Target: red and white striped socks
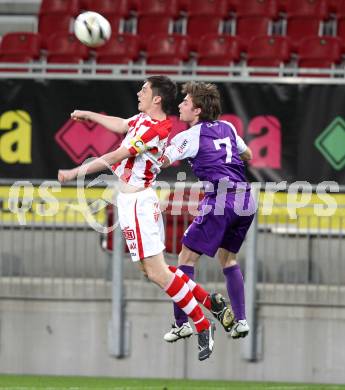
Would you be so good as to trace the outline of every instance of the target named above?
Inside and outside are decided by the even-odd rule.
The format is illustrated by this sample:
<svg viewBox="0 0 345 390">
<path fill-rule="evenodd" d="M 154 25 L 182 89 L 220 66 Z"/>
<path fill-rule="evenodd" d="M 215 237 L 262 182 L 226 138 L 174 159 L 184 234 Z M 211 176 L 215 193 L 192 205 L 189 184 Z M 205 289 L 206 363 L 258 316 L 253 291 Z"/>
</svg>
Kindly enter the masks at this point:
<svg viewBox="0 0 345 390">
<path fill-rule="evenodd" d="M 189 287 L 181 277 L 176 274 L 178 273 L 173 273 L 172 279 L 168 286 L 165 289 L 166 292 L 172 299 L 193 321 L 197 332 L 199 333 L 204 330 L 209 328 L 210 324 L 208 320 L 204 315 L 202 310 L 198 304 L 194 296 Z"/>
<path fill-rule="evenodd" d="M 197 284 L 192 280 L 182 271 L 176 267 L 174 266 L 169 266 L 170 271 L 174 273 L 182 279 L 188 286 L 196 300 L 209 310 L 211 309 L 211 305 L 210 294 L 199 285 Z"/>
</svg>

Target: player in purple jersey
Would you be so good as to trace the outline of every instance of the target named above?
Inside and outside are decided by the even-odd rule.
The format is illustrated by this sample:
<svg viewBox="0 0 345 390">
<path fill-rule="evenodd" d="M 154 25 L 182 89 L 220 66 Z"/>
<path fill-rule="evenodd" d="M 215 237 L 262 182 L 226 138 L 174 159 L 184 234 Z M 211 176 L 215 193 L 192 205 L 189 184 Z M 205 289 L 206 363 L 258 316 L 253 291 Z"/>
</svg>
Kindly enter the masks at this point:
<svg viewBox="0 0 345 390">
<path fill-rule="evenodd" d="M 165 167 L 177 160 L 188 159 L 196 176 L 204 183 L 205 195 L 199 206 L 200 213 L 186 231 L 182 240 L 182 249 L 179 255 L 179 269 L 188 275 L 190 279 L 194 280 L 194 267 L 201 255 L 205 254 L 212 257 L 218 252 L 218 257 L 225 277 L 227 290 L 235 318 L 229 325 L 224 327 L 234 339 L 246 336 L 250 330 L 246 320 L 244 294 L 244 282 L 240 268 L 236 261 L 236 255 L 240 248 L 253 219 L 256 208 L 250 193 L 250 187 L 245 178 L 244 163 L 252 158 L 252 152 L 238 135 L 233 125 L 229 122 L 218 120 L 221 110 L 219 91 L 215 85 L 198 82 L 188 82 L 183 87 L 182 92 L 186 95 L 179 107 L 181 120 L 189 124 L 190 128 L 178 134 L 172 139 L 171 144 L 165 151 Z M 170 332 L 165 334 L 164 339 L 169 342 L 184 338 L 184 330 L 189 327 L 187 316 L 175 305 L 174 308 L 175 322 Z M 218 294 L 214 294 L 209 297 L 214 305 L 219 304 L 219 315 L 226 306 L 223 298 Z"/>
</svg>

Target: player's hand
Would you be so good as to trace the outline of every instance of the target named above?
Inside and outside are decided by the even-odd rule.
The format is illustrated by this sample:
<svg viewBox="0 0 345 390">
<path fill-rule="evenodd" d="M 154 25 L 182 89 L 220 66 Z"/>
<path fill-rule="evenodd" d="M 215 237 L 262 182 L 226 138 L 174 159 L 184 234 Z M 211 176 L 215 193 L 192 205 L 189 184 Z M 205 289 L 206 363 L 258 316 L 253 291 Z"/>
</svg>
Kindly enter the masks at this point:
<svg viewBox="0 0 345 390">
<path fill-rule="evenodd" d="M 59 170 L 58 173 L 58 180 L 60 183 L 64 183 L 73 180 L 77 175 L 77 173 L 75 169 L 72 169 L 68 170 Z"/>
<path fill-rule="evenodd" d="M 71 119 L 78 121 L 91 121 L 91 113 L 90 111 L 74 110 L 71 114 Z"/>
</svg>

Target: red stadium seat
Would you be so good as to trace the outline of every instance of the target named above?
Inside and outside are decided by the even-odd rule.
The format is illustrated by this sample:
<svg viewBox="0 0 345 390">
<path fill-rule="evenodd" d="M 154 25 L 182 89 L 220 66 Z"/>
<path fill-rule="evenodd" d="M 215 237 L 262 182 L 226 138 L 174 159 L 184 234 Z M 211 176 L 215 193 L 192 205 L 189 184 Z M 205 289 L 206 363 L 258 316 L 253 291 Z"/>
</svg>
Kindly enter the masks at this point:
<svg viewBox="0 0 345 390">
<path fill-rule="evenodd" d="M 138 7 L 138 15 L 162 15 L 169 16 L 173 18 L 177 17 L 179 13 L 179 7 L 178 0 L 147 0 L 139 2 Z"/>
<path fill-rule="evenodd" d="M 275 0 L 248 0 L 239 2 L 236 8 L 236 16 L 264 16 L 275 20 L 278 16 L 278 8 L 277 4 Z"/>
<path fill-rule="evenodd" d="M 1 41 L 0 46 L 0 62 L 2 63 L 6 62 L 21 63 L 29 63 L 34 60 L 38 59 L 40 56 L 41 41 L 41 37 L 39 34 L 26 32 L 16 32 L 14 33 L 8 33 L 4 35 Z M 3 72 L 9 71 L 16 72 L 26 72 L 30 69 L 26 68 L 1 68 L 0 71 Z"/>
<path fill-rule="evenodd" d="M 312 37 L 303 39 L 300 45 L 299 50 L 299 56 L 298 63 L 299 67 L 304 68 L 332 68 L 335 64 L 340 63 L 341 59 L 341 51 L 342 47 L 341 42 L 338 38 L 334 37 Z M 322 74 L 314 75 L 309 75 L 301 73 L 299 74 L 303 76 L 314 77 L 328 77 Z"/>
<path fill-rule="evenodd" d="M 328 16 L 328 5 L 326 0 L 288 0 L 286 7 L 287 17 L 294 16 L 301 16 L 305 17 L 308 16 L 321 19 L 326 19 Z"/>
<path fill-rule="evenodd" d="M 86 60 L 89 56 L 89 52 L 88 47 L 84 45 L 76 38 L 74 34 L 57 33 L 51 36 L 48 41 L 47 46 L 48 53 L 47 56 L 48 62 L 54 62 L 53 59 L 56 58 L 62 58 L 64 57 L 67 61 L 69 58 L 73 59 L 76 57 L 82 60 Z"/>
<path fill-rule="evenodd" d="M 116 14 L 116 15 L 124 18 L 128 16 L 130 12 L 130 5 L 129 0 L 90 0 L 88 1 L 82 0 L 82 7 L 86 10 L 97 12 L 101 14 L 106 17 L 110 14 L 111 15 Z"/>
<path fill-rule="evenodd" d="M 57 13 L 53 14 L 44 14 L 39 16 L 39 21 L 38 30 L 42 37 L 42 48 L 46 48 L 50 36 L 61 32 L 68 34 L 70 30 L 72 20 L 70 16 L 65 14 Z"/>
<path fill-rule="evenodd" d="M 39 12 L 40 14 L 53 13 L 62 13 L 67 14 L 71 16 L 75 16 L 79 14 L 80 10 L 80 7 L 79 0 L 42 0 Z"/>
<path fill-rule="evenodd" d="M 175 59 L 179 61 L 185 61 L 189 59 L 189 54 L 188 37 L 181 35 L 171 35 L 157 34 L 159 35 L 152 36 L 149 41 L 147 47 L 147 55 L 148 61 L 152 61 L 158 64 L 160 59 L 164 59 L 171 58 L 171 60 Z"/>
<path fill-rule="evenodd" d="M 243 50 L 247 50 L 250 40 L 255 37 L 261 35 L 265 35 L 269 34 L 269 29 L 271 21 L 269 18 L 260 16 L 250 16 L 246 17 L 238 17 L 236 21 L 236 36 L 240 39 L 241 43 L 241 47 Z"/>
<path fill-rule="evenodd" d="M 335 6 L 334 8 L 330 7 L 330 11 L 334 11 L 338 19 L 339 18 L 345 17 L 345 0 L 339 0 L 334 4 Z"/>
<path fill-rule="evenodd" d="M 202 16 L 200 15 L 207 16 L 225 18 L 229 15 L 229 9 L 228 0 L 199 0 L 197 1 L 193 0 L 189 0 L 187 4 L 187 12 L 189 16 Z"/>
<path fill-rule="evenodd" d="M 172 29 L 172 22 L 170 16 L 152 15 L 143 15 L 138 17 L 137 26 L 137 33 L 140 37 L 141 41 L 141 48 L 144 49 L 146 48 L 146 44 L 151 36 L 159 34 L 165 34 L 165 35 L 169 34 Z"/>
<path fill-rule="evenodd" d="M 291 52 L 289 39 L 287 37 L 279 36 L 260 36 L 262 37 L 253 38 L 249 45 L 247 55 L 247 65 L 254 67 L 279 67 L 281 64 L 289 62 Z M 277 73 L 251 73 L 252 76 L 277 76 Z"/>
<path fill-rule="evenodd" d="M 290 39 L 291 45 L 294 52 L 298 51 L 299 45 L 302 39 L 306 37 L 313 36 L 318 36 L 320 32 L 321 23 L 320 19 L 309 16 L 297 16 L 295 17 L 289 17 L 287 23 L 287 35 Z"/>
<path fill-rule="evenodd" d="M 27 32 L 12 32 L 4 35 L 0 43 L 0 53 L 3 55 L 9 55 L 16 56 L 21 57 L 19 56 L 29 57 L 33 59 L 38 59 L 40 56 L 41 42 L 41 38 L 40 34 Z"/>
<path fill-rule="evenodd" d="M 278 12 L 286 13 L 287 11 L 288 4 L 289 0 L 276 0 L 277 5 L 278 9 Z"/>
<path fill-rule="evenodd" d="M 343 18 L 339 18 L 339 19 L 337 22 L 337 38 L 338 36 L 341 40 L 343 45 L 343 51 L 345 51 L 345 17 L 341 17 Z"/>
<path fill-rule="evenodd" d="M 226 35 L 221 35 L 211 34 L 202 37 L 199 44 L 198 51 L 197 64 L 200 66 L 229 66 L 239 61 L 240 59 L 240 45 L 237 38 Z M 229 72 L 210 71 L 201 71 L 197 74 L 208 75 L 225 75 Z"/>
<path fill-rule="evenodd" d="M 47 43 L 47 64 L 79 64 L 88 58 L 89 52 L 88 48 L 84 45 L 76 38 L 74 34 L 57 33 L 51 36 L 50 37 Z M 70 73 L 76 73 L 79 71 L 76 69 L 64 69 L 64 70 L 55 68 L 57 69 L 48 69 L 47 72 Z"/>
<path fill-rule="evenodd" d="M 186 36 L 178 35 L 168 35 L 160 34 L 151 37 L 147 45 L 147 58 L 146 63 L 149 65 L 180 65 L 184 61 L 188 60 L 189 56 L 189 50 L 188 39 Z M 160 69 L 158 73 L 171 74 L 176 74 L 177 72 L 168 70 L 164 70 L 164 66 L 161 71 Z M 154 71 L 157 73 L 157 70 Z"/>
<path fill-rule="evenodd" d="M 189 16 L 187 23 L 187 34 L 189 38 L 190 42 L 190 46 L 191 50 L 196 51 L 199 45 L 200 39 L 203 35 L 212 34 L 219 34 L 221 30 L 221 19 L 217 16 L 214 17 L 209 15 L 209 16 L 204 15 L 202 16 Z"/>
<path fill-rule="evenodd" d="M 117 34 L 119 35 L 114 35 L 110 38 L 109 42 L 96 50 L 96 59 L 97 63 L 102 64 L 126 64 L 130 62 L 138 59 L 139 55 L 139 40 L 138 36 L 129 34 Z"/>
</svg>

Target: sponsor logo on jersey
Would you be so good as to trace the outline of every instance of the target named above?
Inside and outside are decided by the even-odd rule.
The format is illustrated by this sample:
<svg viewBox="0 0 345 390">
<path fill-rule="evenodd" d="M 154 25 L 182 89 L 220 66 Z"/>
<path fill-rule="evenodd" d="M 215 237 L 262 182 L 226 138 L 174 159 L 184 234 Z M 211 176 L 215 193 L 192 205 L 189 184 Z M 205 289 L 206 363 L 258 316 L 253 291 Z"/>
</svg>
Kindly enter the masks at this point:
<svg viewBox="0 0 345 390">
<path fill-rule="evenodd" d="M 122 230 L 124 238 L 127 240 L 135 240 L 135 234 L 133 229 L 129 229 L 129 227 L 127 227 Z"/>
<path fill-rule="evenodd" d="M 183 152 L 183 151 L 187 145 L 188 141 L 185 139 L 182 143 L 177 149 L 178 153 L 182 154 Z"/>
</svg>

